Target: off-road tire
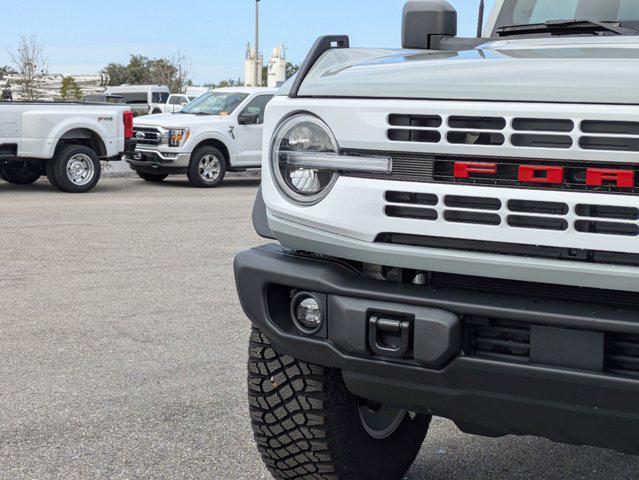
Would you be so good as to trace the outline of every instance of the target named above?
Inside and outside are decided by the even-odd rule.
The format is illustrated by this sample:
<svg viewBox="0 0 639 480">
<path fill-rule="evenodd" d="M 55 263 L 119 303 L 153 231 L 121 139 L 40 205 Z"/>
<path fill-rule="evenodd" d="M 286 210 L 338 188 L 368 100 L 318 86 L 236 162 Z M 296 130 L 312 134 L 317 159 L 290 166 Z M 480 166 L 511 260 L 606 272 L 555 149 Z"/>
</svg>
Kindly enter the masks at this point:
<svg viewBox="0 0 639 480">
<path fill-rule="evenodd" d="M 204 146 L 197 149 L 192 155 L 187 174 L 190 184 L 199 188 L 213 188 L 217 187 L 223 183 L 228 167 L 228 161 L 226 157 L 218 148 L 211 146 Z M 218 177 L 213 181 L 207 181 L 203 179 L 200 173 L 200 163 L 206 155 L 213 155 L 218 158 L 220 171 Z"/>
<path fill-rule="evenodd" d="M 310 364 L 277 353 L 263 334 L 254 328 L 249 342 L 248 385 L 251 420 L 258 448 L 268 469 L 277 480 L 401 480 L 412 464 L 422 445 L 430 423 L 430 417 L 419 415 L 406 417 L 391 436 L 383 440 L 376 440 L 366 433 L 359 416 L 358 399 L 347 390 L 340 371 Z"/>
<path fill-rule="evenodd" d="M 136 171 L 137 175 L 142 179 L 148 182 L 157 183 L 161 183 L 170 175 L 166 174 L 152 173 L 143 171 Z"/>
<path fill-rule="evenodd" d="M 99 181 L 101 176 L 101 163 L 99 157 L 91 148 L 81 145 L 69 145 L 59 148 L 56 152 L 53 159 L 47 162 L 46 167 L 46 175 L 51 185 L 57 190 L 72 193 L 85 193 L 93 189 Z M 67 173 L 67 164 L 73 156 L 81 154 L 89 157 L 93 165 L 94 172 L 91 181 L 83 185 L 78 185 L 72 182 Z"/>
<path fill-rule="evenodd" d="M 0 177 L 11 184 L 22 185 L 30 185 L 37 181 L 42 175 L 42 169 L 40 165 L 30 165 L 26 167 L 12 168 L 4 167 L 0 168 Z"/>
</svg>

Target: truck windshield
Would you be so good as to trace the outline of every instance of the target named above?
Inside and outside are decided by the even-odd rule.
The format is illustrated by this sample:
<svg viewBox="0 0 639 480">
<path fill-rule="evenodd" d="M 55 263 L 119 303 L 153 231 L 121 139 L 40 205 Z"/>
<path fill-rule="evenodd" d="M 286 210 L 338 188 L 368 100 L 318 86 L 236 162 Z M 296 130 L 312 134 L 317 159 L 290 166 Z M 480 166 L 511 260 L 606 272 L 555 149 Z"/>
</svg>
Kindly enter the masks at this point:
<svg viewBox="0 0 639 480">
<path fill-rule="evenodd" d="M 181 113 L 200 115 L 230 115 L 249 95 L 245 93 L 231 92 L 210 92 L 199 97 L 183 109 Z"/>
<path fill-rule="evenodd" d="M 560 20 L 588 20 L 598 22 L 614 22 L 636 31 L 639 30 L 639 1 L 634 0 L 506 0 L 500 13 L 494 34 L 496 35 L 499 28 L 512 26 L 540 24 Z M 549 30 L 548 35 L 554 34 Z"/>
</svg>

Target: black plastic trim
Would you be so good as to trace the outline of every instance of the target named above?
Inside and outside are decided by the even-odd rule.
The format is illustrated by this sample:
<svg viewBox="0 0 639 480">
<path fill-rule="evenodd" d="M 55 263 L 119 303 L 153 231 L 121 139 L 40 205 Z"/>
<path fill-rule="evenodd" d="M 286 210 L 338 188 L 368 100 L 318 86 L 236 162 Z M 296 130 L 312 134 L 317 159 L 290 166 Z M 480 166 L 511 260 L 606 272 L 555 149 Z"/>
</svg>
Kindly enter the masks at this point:
<svg viewBox="0 0 639 480">
<path fill-rule="evenodd" d="M 331 35 L 329 36 L 323 36 L 317 39 L 303 63 L 292 84 L 289 94 L 289 98 L 297 98 L 301 87 L 306 78 L 315 64 L 324 53 L 335 48 L 350 48 L 350 38 L 346 35 Z"/>
<path fill-rule="evenodd" d="M 639 380 L 606 374 L 541 365 L 525 365 L 458 356 L 441 369 L 430 369 L 418 364 L 367 355 L 348 355 L 327 339 L 309 337 L 281 330 L 269 317 L 266 293 L 270 285 L 287 285 L 293 288 L 365 301 L 383 301 L 402 305 L 409 310 L 410 306 L 435 308 L 457 315 L 485 315 L 489 317 L 531 322 L 540 325 L 591 331 L 638 334 L 637 308 L 624 309 L 615 305 L 597 304 L 514 295 L 506 290 L 498 294 L 451 288 L 432 288 L 416 285 L 388 283 L 364 278 L 348 266 L 325 259 L 297 255 L 273 244 L 241 253 L 235 258 L 236 281 L 242 307 L 254 326 L 262 330 L 281 353 L 309 362 L 341 370 L 348 387 L 353 393 L 367 399 L 451 419 L 465 432 L 494 436 L 511 434 L 543 436 L 564 443 L 595 445 L 639 454 Z M 331 319 L 347 324 L 347 319 Z"/>
</svg>

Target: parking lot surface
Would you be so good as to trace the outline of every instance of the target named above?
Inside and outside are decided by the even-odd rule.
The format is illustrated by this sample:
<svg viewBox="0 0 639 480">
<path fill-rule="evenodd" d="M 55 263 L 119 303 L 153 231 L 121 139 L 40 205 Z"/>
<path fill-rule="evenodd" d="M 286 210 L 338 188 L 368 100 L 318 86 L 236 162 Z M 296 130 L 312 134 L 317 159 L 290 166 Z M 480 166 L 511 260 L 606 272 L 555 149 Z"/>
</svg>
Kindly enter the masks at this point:
<svg viewBox="0 0 639 480">
<path fill-rule="evenodd" d="M 231 264 L 234 253 L 260 243 L 251 226 L 250 213 L 258 180 L 232 177 L 220 190 L 191 189 L 180 177 L 155 186 L 134 178 L 104 179 L 91 195 L 71 196 L 52 192 L 45 181 L 26 188 L 0 183 L 0 478 L 125 479 L 269 479 L 252 442 L 245 397 L 245 364 L 249 326 L 237 302 Z M 639 479 L 639 459 L 604 450 L 563 446 L 532 438 L 485 439 L 461 434 L 450 421 L 436 420 L 413 470 L 406 477 L 411 480 L 537 479 Z"/>
</svg>

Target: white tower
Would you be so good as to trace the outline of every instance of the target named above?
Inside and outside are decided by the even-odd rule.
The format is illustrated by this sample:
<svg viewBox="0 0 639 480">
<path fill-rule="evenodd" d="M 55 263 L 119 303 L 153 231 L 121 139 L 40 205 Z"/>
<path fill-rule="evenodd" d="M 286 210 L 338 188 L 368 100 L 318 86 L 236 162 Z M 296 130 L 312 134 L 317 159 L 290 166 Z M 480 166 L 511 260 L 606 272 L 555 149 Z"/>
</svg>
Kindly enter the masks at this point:
<svg viewBox="0 0 639 480">
<path fill-rule="evenodd" d="M 281 86 L 286 80 L 286 57 L 284 44 L 279 47 L 274 49 L 268 64 L 268 79 L 267 84 L 269 88 L 275 88 Z"/>
<path fill-rule="evenodd" d="M 244 82 L 245 86 L 263 86 L 264 82 L 263 83 L 262 73 L 263 57 L 257 53 L 255 49 L 251 47 L 250 42 L 247 47 L 246 57 L 244 67 Z"/>
</svg>

